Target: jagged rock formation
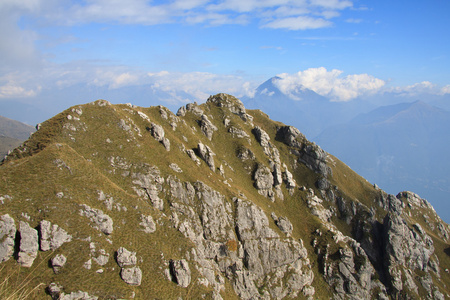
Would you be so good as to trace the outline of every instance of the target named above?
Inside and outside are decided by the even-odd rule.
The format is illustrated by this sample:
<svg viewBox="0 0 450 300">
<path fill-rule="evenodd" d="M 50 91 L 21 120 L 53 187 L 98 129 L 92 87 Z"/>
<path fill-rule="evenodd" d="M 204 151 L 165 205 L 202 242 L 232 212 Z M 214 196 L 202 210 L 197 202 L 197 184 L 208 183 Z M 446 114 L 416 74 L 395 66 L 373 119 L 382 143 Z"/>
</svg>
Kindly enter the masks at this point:
<svg viewBox="0 0 450 300">
<path fill-rule="evenodd" d="M 205 104 L 188 104 L 175 114 L 163 107 L 142 108 L 130 104 L 114 105 L 104 100 L 71 108 L 43 123 L 28 141 L 8 155 L 0 167 L 0 246 L 1 280 L 20 265 L 25 266 L 16 277 L 28 284 L 34 298 L 73 299 L 143 299 L 148 298 L 189 299 L 447 299 L 450 282 L 449 226 L 440 220 L 430 203 L 411 192 L 388 195 L 356 174 L 337 159 L 306 139 L 296 128 L 272 121 L 261 111 L 247 111 L 239 100 L 230 95 L 218 94 L 209 98 Z"/>
</svg>

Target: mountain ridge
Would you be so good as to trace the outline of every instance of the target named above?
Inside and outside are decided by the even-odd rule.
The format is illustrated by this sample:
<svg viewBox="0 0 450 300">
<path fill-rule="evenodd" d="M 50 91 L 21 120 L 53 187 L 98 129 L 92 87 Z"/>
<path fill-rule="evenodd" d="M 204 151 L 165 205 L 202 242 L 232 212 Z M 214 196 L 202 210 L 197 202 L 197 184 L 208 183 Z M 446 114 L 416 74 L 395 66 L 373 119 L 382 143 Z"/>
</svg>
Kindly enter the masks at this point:
<svg viewBox="0 0 450 300">
<path fill-rule="evenodd" d="M 450 278 L 450 260 L 447 253 L 450 228 L 439 217 L 428 202 L 412 192 L 389 195 L 365 180 L 339 160 L 308 140 L 298 129 L 271 120 L 261 111 L 246 109 L 241 101 L 230 95 L 218 94 L 209 98 L 205 104 L 188 104 L 175 114 L 162 106 L 146 108 L 130 105 L 114 105 L 104 100 L 73 107 L 42 123 L 38 131 L 20 147 L 15 149 L 0 165 L 0 227 L 3 233 L 0 260 L 7 274 L 21 266 L 18 278 L 27 278 L 34 297 L 39 299 L 152 298 L 271 299 L 294 298 L 302 299 L 327 298 L 339 299 L 413 297 L 445 299 Z"/>
</svg>

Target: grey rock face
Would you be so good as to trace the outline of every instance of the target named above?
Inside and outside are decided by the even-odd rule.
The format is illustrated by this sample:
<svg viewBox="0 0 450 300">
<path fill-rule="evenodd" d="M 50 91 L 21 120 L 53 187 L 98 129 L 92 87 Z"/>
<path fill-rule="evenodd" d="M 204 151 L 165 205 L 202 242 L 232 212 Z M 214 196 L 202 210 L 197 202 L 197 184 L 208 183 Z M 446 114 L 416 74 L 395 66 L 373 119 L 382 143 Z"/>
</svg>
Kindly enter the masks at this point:
<svg viewBox="0 0 450 300">
<path fill-rule="evenodd" d="M 47 287 L 47 291 L 54 300 L 58 299 L 63 289 L 63 286 L 53 282 Z"/>
<path fill-rule="evenodd" d="M 270 155 L 270 150 L 269 146 L 270 138 L 268 134 L 261 128 L 258 126 L 256 126 L 253 130 L 255 137 L 262 147 L 266 155 Z"/>
<path fill-rule="evenodd" d="M 137 262 L 136 253 L 137 252 L 132 252 L 123 247 L 120 247 L 117 251 L 117 262 L 120 267 L 135 266 Z"/>
<path fill-rule="evenodd" d="M 80 215 L 88 217 L 90 221 L 94 223 L 93 227 L 107 235 L 111 234 L 113 231 L 113 220 L 108 215 L 104 214 L 102 210 L 92 208 L 84 204 L 82 205 L 83 209 L 80 210 Z"/>
<path fill-rule="evenodd" d="M 385 266 L 388 272 L 393 291 L 396 294 L 404 289 L 404 281 L 408 282 L 407 278 L 403 278 L 401 269 L 405 267 L 411 270 L 418 269 L 427 272 L 429 269 L 430 259 L 434 251 L 433 241 L 422 229 L 418 224 L 413 228 L 409 228 L 405 220 L 395 212 L 391 212 L 385 217 L 384 224 L 384 235 L 386 243 L 385 249 L 386 255 Z M 409 284 L 410 288 L 413 285 Z"/>
<path fill-rule="evenodd" d="M 323 150 L 316 144 L 306 144 L 302 142 L 306 140 L 303 134 L 301 134 L 299 130 L 294 127 L 290 126 L 284 126 L 278 129 L 276 139 L 280 141 L 293 148 L 295 148 L 290 151 L 295 154 L 299 157 L 299 162 L 303 163 L 309 168 L 315 172 L 321 174 L 325 177 L 331 174 L 331 169 L 326 163 L 327 153 Z"/>
<path fill-rule="evenodd" d="M 191 149 L 187 149 L 186 152 L 191 159 L 198 165 L 202 164 L 201 163 L 200 161 L 195 154 L 195 152 Z"/>
<path fill-rule="evenodd" d="M 147 197 L 155 208 L 163 211 L 164 205 L 163 200 L 159 197 L 159 193 L 163 190 L 164 178 L 160 174 L 159 169 L 153 166 L 148 168 L 146 173 L 133 173 L 132 176 L 133 180 L 133 184 L 137 185 L 140 188 L 134 188 L 137 194 L 142 197 Z"/>
<path fill-rule="evenodd" d="M 38 239 L 38 231 L 30 227 L 28 223 L 20 221 L 19 227 L 20 237 L 20 249 L 18 255 L 18 263 L 25 267 L 31 267 L 33 263 L 35 258 L 37 257 L 37 253 L 39 248 Z"/>
<path fill-rule="evenodd" d="M 277 132 L 277 136 L 276 138 L 281 141 L 287 145 L 291 147 L 298 148 L 298 149 L 302 148 L 302 142 L 305 138 L 305 136 L 296 128 L 292 126 L 284 126 L 280 128 L 279 128 Z"/>
<path fill-rule="evenodd" d="M 285 217 L 279 217 L 279 218 L 274 215 L 271 217 L 274 219 L 275 223 L 279 229 L 289 237 L 291 234 L 293 230 L 293 226 L 291 222 Z"/>
<path fill-rule="evenodd" d="M 40 222 L 40 247 L 42 251 L 55 250 L 60 247 L 63 243 L 72 241 L 72 236 L 67 233 L 66 231 L 55 224 L 52 225 L 49 221 L 44 220 Z"/>
<path fill-rule="evenodd" d="M 192 103 L 185 104 L 187 105 L 179 108 L 176 115 L 179 116 L 185 116 L 187 112 L 191 112 L 196 115 L 199 116 L 200 116 L 203 114 L 203 110 L 200 108 L 196 102 Z"/>
<path fill-rule="evenodd" d="M 160 125 L 153 123 L 152 124 L 150 130 L 150 131 L 152 135 L 158 142 L 162 143 L 166 150 L 169 151 L 170 151 L 170 141 L 165 137 L 165 133 L 164 128 Z"/>
<path fill-rule="evenodd" d="M 98 298 L 99 297 L 89 295 L 87 292 L 77 291 L 79 292 L 73 292 L 69 294 L 62 293 L 60 294 L 58 299 L 61 300 L 97 300 Z"/>
<path fill-rule="evenodd" d="M 143 231 L 147 233 L 152 233 L 156 231 L 156 225 L 154 221 L 153 220 L 152 216 L 148 215 L 149 216 L 141 215 L 141 223 L 138 224 L 143 227 Z"/>
<path fill-rule="evenodd" d="M 199 122 L 201 129 L 201 130 L 209 140 L 211 140 L 214 132 L 218 130 L 218 129 L 209 119 L 206 115 L 202 115 L 201 118 L 201 120 Z"/>
<path fill-rule="evenodd" d="M 164 140 L 165 132 L 162 126 L 154 123 L 152 123 L 150 130 L 152 135 L 157 141 L 162 142 L 163 138 Z"/>
<path fill-rule="evenodd" d="M 64 255 L 60 254 L 57 254 L 53 259 L 52 257 L 51 263 L 54 273 L 56 274 L 60 272 L 61 268 L 63 268 L 67 261 L 67 259 Z"/>
<path fill-rule="evenodd" d="M 238 263 L 231 270 L 234 275 L 240 278 L 235 284 L 235 288 L 240 296 L 244 298 L 249 299 L 257 295 L 249 295 L 256 285 L 251 279 L 266 278 L 270 283 L 265 291 L 273 298 L 280 299 L 288 295 L 295 297 L 297 293 L 304 290 L 307 291 L 314 278 L 313 274 L 310 268 L 306 250 L 303 246 L 302 241 L 298 242 L 291 239 L 283 240 L 271 229 L 268 226 L 268 218 L 261 209 L 254 205 L 238 199 L 236 201 L 237 210 L 236 213 L 236 228 L 239 240 L 242 242 L 244 251 L 243 264 L 249 272 L 247 274 Z M 275 276 L 271 277 L 267 275 L 276 271 Z M 242 290 L 247 285 L 247 292 Z M 286 284 L 281 283 L 284 279 Z"/>
<path fill-rule="evenodd" d="M 233 137 L 240 138 L 248 138 L 249 136 L 245 131 L 239 128 L 237 128 L 233 126 L 231 126 L 228 130 L 229 133 L 232 134 Z"/>
<path fill-rule="evenodd" d="M 273 197 L 273 192 L 272 187 L 274 184 L 274 179 L 272 173 L 270 169 L 262 165 L 258 165 L 258 167 L 255 173 L 254 174 L 255 186 L 260 194 L 265 196 L 268 197 Z"/>
<path fill-rule="evenodd" d="M 215 154 L 208 146 L 201 143 L 199 143 L 198 146 L 198 152 L 201 159 L 203 159 L 213 172 L 214 170 L 215 172 L 215 167 L 214 158 Z"/>
<path fill-rule="evenodd" d="M 326 177 L 332 173 L 331 169 L 326 163 L 327 153 L 317 145 L 313 144 L 305 146 L 299 154 L 299 161 L 305 164 L 309 168 L 314 171 Z"/>
<path fill-rule="evenodd" d="M 0 217 L 0 223 L 0 263 L 8 260 L 14 253 L 15 240 L 16 232 L 15 220 L 8 215 L 10 214 L 6 214 Z"/>
<path fill-rule="evenodd" d="M 294 190 L 296 186 L 296 183 L 291 172 L 288 170 L 286 165 L 284 164 L 283 163 L 283 167 L 285 170 L 282 174 L 283 181 L 285 182 L 286 186 L 286 187 L 292 196 Z"/>
<path fill-rule="evenodd" d="M 120 274 L 123 281 L 130 285 L 134 285 L 138 286 L 141 285 L 142 277 L 142 272 L 140 268 L 138 267 L 132 267 L 128 268 L 122 268 Z"/>
<path fill-rule="evenodd" d="M 248 122 L 247 121 L 251 122 L 253 121 L 253 117 L 246 113 L 246 111 L 245 107 L 241 101 L 233 96 L 222 93 L 212 96 L 207 99 L 207 103 L 214 103 L 216 106 L 221 107 L 228 108 L 229 111 L 234 114 L 239 116 L 244 122 Z"/>
<path fill-rule="evenodd" d="M 186 260 L 182 259 L 183 260 L 171 260 L 169 264 L 170 272 L 173 281 L 182 287 L 188 287 L 191 281 L 191 272 L 188 264 Z"/>
</svg>

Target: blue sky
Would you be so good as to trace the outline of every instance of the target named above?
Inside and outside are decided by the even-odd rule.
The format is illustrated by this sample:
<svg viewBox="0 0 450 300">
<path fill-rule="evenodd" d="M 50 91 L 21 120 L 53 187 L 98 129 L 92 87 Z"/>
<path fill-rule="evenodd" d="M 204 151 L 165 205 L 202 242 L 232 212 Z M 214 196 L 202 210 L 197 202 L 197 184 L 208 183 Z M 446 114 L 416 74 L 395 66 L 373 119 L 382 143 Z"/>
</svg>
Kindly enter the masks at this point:
<svg viewBox="0 0 450 300">
<path fill-rule="evenodd" d="M 251 96 L 257 86 L 271 77 L 281 74 L 285 80 L 284 88 L 288 91 L 296 85 L 302 84 L 333 96 L 336 101 L 349 101 L 367 92 L 380 93 L 387 90 L 406 91 L 420 90 L 438 94 L 450 93 L 450 40 L 448 32 L 450 25 L 450 0 L 421 1 L 279 0 L 175 0 L 171 1 L 117 0 L 0 0 L 0 100 L 51 106 L 53 100 L 61 106 L 89 102 L 120 89 L 146 87 L 172 94 L 175 102 L 185 103 L 187 94 L 201 102 L 210 94 L 226 91 L 239 97 Z M 61 99 L 61 91 L 75 87 L 88 90 L 95 88 L 96 93 L 80 93 L 80 100 L 74 94 Z M 132 102 L 131 98 L 122 102 Z"/>
</svg>

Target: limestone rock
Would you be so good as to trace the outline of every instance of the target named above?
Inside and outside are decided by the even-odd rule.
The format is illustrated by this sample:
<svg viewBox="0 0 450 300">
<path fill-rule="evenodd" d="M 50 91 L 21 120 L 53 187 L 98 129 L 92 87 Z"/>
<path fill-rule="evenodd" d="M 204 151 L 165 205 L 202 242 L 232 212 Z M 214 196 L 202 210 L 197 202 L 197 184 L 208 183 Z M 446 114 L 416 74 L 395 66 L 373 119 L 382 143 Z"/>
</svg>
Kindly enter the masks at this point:
<svg viewBox="0 0 450 300">
<path fill-rule="evenodd" d="M 173 281 L 182 287 L 188 287 L 191 281 L 191 272 L 188 264 L 186 260 L 182 259 L 183 260 L 171 260 L 169 263 L 170 273 L 172 277 L 172 281 Z"/>
<path fill-rule="evenodd" d="M 296 184 L 296 183 L 291 172 L 288 170 L 286 164 L 283 164 L 283 168 L 286 170 L 282 173 L 283 181 L 285 182 L 286 186 L 290 193 L 292 195 L 294 188 L 295 190 Z"/>
<path fill-rule="evenodd" d="M 33 263 L 35 258 L 37 257 L 37 253 L 39 248 L 38 239 L 38 231 L 30 227 L 28 223 L 20 221 L 19 225 L 20 239 L 20 249 L 18 255 L 18 260 L 19 264 L 25 267 L 31 267 Z"/>
<path fill-rule="evenodd" d="M 141 285 L 142 277 L 142 272 L 140 268 L 138 267 L 132 267 L 128 268 L 122 268 L 120 274 L 123 281 L 130 285 L 134 285 L 138 286 Z"/>
<path fill-rule="evenodd" d="M 141 223 L 138 224 L 143 227 L 143 231 L 147 233 L 152 233 L 156 231 L 156 225 L 151 215 L 145 216 L 146 215 L 141 215 Z"/>
<path fill-rule="evenodd" d="M 67 259 L 64 255 L 60 254 L 57 254 L 53 259 L 52 257 L 51 263 L 54 273 L 56 274 L 60 272 L 61 268 L 63 268 L 67 261 Z"/>
<path fill-rule="evenodd" d="M 167 151 L 170 151 L 170 140 L 169 140 L 165 137 L 165 133 L 164 128 L 160 125 L 153 123 L 151 125 L 150 131 L 152 136 L 159 142 L 164 146 Z"/>
<path fill-rule="evenodd" d="M 46 289 L 48 293 L 49 293 L 52 298 L 52 299 L 56 300 L 58 299 L 60 295 L 63 290 L 63 286 L 59 284 L 52 282 Z"/>
<path fill-rule="evenodd" d="M 61 300 L 97 300 L 98 298 L 99 297 L 89 295 L 89 293 L 80 291 L 76 292 L 72 292 L 69 294 L 62 293 L 60 294 L 58 299 Z"/>
<path fill-rule="evenodd" d="M 228 129 L 228 132 L 235 138 L 249 138 L 249 135 L 243 130 L 239 128 L 232 126 Z"/>
<path fill-rule="evenodd" d="M 269 155 L 270 153 L 269 145 L 270 139 L 269 135 L 261 128 L 258 126 L 256 126 L 253 130 L 252 132 L 254 133 L 255 137 L 260 144 L 263 148 L 264 152 L 267 154 L 265 155 Z"/>
<path fill-rule="evenodd" d="M 154 207 L 162 211 L 164 207 L 164 201 L 159 197 L 159 193 L 163 190 L 162 186 L 165 180 L 160 174 L 160 172 L 158 168 L 154 166 L 151 167 L 149 166 L 146 173 L 133 173 L 132 176 L 133 180 L 132 183 L 136 185 L 140 188 L 134 188 L 137 194 L 142 197 L 148 197 L 148 198 Z"/>
<path fill-rule="evenodd" d="M 391 283 L 391 287 L 396 295 L 404 289 L 402 282 L 408 279 L 403 277 L 401 270 L 402 267 L 412 270 L 416 269 L 427 272 L 429 267 L 431 255 L 434 253 L 434 248 L 433 241 L 418 224 L 413 228 L 409 228 L 405 220 L 395 212 L 389 212 L 385 218 L 383 224 L 384 228 L 385 248 L 386 255 L 385 266 L 388 271 Z"/>
<path fill-rule="evenodd" d="M 195 154 L 195 152 L 191 149 L 187 149 L 186 152 L 191 159 L 198 165 L 202 164 L 201 163 L 200 161 Z"/>
<path fill-rule="evenodd" d="M 215 172 L 215 165 L 213 156 L 215 156 L 215 154 L 208 146 L 201 143 L 199 143 L 198 146 L 198 152 L 201 159 L 203 159 L 213 172 L 214 170 Z"/>
<path fill-rule="evenodd" d="M 55 250 L 60 247 L 63 243 L 72 241 L 72 236 L 67 233 L 66 231 L 55 224 L 52 225 L 49 221 L 44 220 L 40 222 L 40 247 L 42 251 Z"/>
<path fill-rule="evenodd" d="M 94 223 L 93 227 L 107 235 L 110 235 L 113 231 L 113 220 L 108 215 L 104 214 L 102 210 L 92 208 L 87 205 L 83 204 L 84 205 L 80 205 L 84 208 L 80 210 L 80 215 L 88 217 L 90 221 Z"/>
<path fill-rule="evenodd" d="M 293 230 L 293 226 L 291 222 L 285 217 L 281 217 L 277 218 L 275 215 L 273 218 L 278 228 L 289 237 L 291 234 Z"/>
<path fill-rule="evenodd" d="M 187 112 L 190 112 L 194 114 L 195 115 L 200 116 L 203 114 L 203 110 L 200 108 L 196 102 L 192 103 L 188 103 L 185 107 L 180 107 L 176 115 L 179 116 L 185 116 Z"/>
<path fill-rule="evenodd" d="M 150 128 L 151 134 L 157 141 L 162 142 L 163 138 L 164 140 L 165 132 L 162 126 L 154 123 L 152 123 Z"/>
<path fill-rule="evenodd" d="M 122 267 L 135 266 L 137 262 L 136 253 L 137 252 L 132 252 L 123 247 L 120 247 L 117 251 L 117 262 L 120 267 Z"/>
<path fill-rule="evenodd" d="M 14 253 L 15 240 L 16 232 L 16 228 L 14 219 L 9 216 L 9 214 L 1 215 L 0 222 L 0 263 L 8 260 Z"/>
<path fill-rule="evenodd" d="M 273 192 L 272 187 L 274 184 L 274 179 L 270 169 L 262 165 L 258 165 L 258 167 L 254 174 L 255 186 L 259 193 L 267 197 L 273 197 Z"/>
<path fill-rule="evenodd" d="M 323 150 L 317 145 L 313 143 L 304 143 L 306 139 L 303 134 L 301 134 L 299 130 L 294 127 L 290 126 L 284 126 L 279 128 L 277 132 L 276 139 L 280 141 L 293 148 L 291 152 L 295 154 L 299 157 L 299 162 L 304 163 L 307 167 L 316 172 L 326 177 L 331 174 L 331 168 L 327 165 L 326 161 L 327 157 L 327 153 Z"/>
<path fill-rule="evenodd" d="M 291 147 L 298 148 L 298 149 L 302 148 L 302 141 L 306 139 L 304 135 L 296 128 L 292 126 L 283 126 L 277 130 L 277 132 L 276 139 L 281 141 L 287 145 Z"/>
<path fill-rule="evenodd" d="M 248 122 L 253 122 L 253 117 L 250 115 L 246 113 L 246 111 L 245 107 L 242 102 L 238 99 L 230 95 L 222 93 L 213 96 L 211 96 L 207 99 L 207 103 L 212 103 L 219 107 L 227 108 L 230 112 L 238 116 L 245 122 L 250 121 Z"/>
<path fill-rule="evenodd" d="M 211 140 L 214 132 L 218 130 L 218 129 L 209 119 L 206 115 L 202 115 L 199 124 L 201 128 L 201 130 L 208 139 Z"/>
</svg>

